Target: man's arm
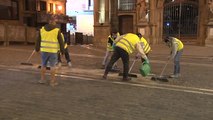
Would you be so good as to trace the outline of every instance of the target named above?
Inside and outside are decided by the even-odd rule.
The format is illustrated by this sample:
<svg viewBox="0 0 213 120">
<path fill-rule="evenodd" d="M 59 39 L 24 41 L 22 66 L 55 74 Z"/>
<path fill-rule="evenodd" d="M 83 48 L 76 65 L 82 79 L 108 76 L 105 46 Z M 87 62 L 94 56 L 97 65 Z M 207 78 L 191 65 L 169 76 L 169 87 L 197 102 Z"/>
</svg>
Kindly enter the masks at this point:
<svg viewBox="0 0 213 120">
<path fill-rule="evenodd" d="M 175 56 L 177 52 L 178 44 L 177 44 L 172 41 L 172 46 L 171 57 L 169 58 L 174 59 Z"/>
<path fill-rule="evenodd" d="M 40 32 L 41 31 L 37 32 L 37 38 L 35 44 L 35 48 L 36 52 L 39 52 L 40 51 L 41 37 Z"/>
<path fill-rule="evenodd" d="M 58 35 L 58 39 L 60 50 L 61 53 L 64 54 L 64 43 L 63 39 L 61 35 L 61 31 L 59 29 Z"/>
<path fill-rule="evenodd" d="M 143 58 L 146 60 L 148 59 L 145 53 L 144 52 L 143 48 L 141 47 L 140 43 L 137 43 L 136 46 L 136 48 L 138 52 L 141 56 Z"/>
</svg>

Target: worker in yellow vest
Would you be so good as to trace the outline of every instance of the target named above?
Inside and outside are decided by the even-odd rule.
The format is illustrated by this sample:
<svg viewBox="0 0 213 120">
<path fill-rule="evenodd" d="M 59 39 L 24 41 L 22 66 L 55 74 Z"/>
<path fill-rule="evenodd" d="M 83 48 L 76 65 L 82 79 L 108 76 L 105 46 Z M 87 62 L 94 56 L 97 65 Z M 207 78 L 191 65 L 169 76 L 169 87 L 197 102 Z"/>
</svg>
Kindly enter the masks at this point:
<svg viewBox="0 0 213 120">
<path fill-rule="evenodd" d="M 169 77 L 173 78 L 177 78 L 180 77 L 180 58 L 183 52 L 184 45 L 183 44 L 180 40 L 174 37 L 172 37 L 168 36 L 170 37 L 166 37 L 164 38 L 164 42 L 165 42 L 167 46 L 171 48 L 171 54 L 168 58 L 168 60 L 172 60 L 173 58 L 174 62 L 174 71 L 172 75 Z"/>
<path fill-rule="evenodd" d="M 104 70 L 106 66 L 109 62 L 109 59 L 112 55 L 114 50 L 113 47 L 114 42 L 118 35 L 118 33 L 114 32 L 112 32 L 111 35 L 108 36 L 107 47 L 104 59 L 102 63 L 102 67 Z M 117 68 L 117 63 L 114 63 L 113 68 L 112 66 L 112 70 L 116 70 Z"/>
<path fill-rule="evenodd" d="M 149 64 L 149 61 L 143 50 L 143 49 L 140 44 L 140 39 L 136 34 L 130 33 L 126 33 L 128 34 L 125 34 L 116 38 L 115 43 L 114 52 L 109 63 L 108 64 L 105 70 L 103 77 L 103 79 L 107 79 L 107 75 L 108 73 L 111 69 L 113 64 L 120 58 L 122 59 L 123 65 L 123 81 L 128 81 L 132 79 L 128 77 L 129 63 L 129 55 L 133 53 L 134 51 L 138 51 L 142 58 L 144 58 Z"/>
<path fill-rule="evenodd" d="M 38 38 L 36 42 L 35 49 L 37 52 L 41 51 L 41 58 L 42 62 L 41 67 L 41 80 L 37 81 L 40 83 L 44 83 L 46 82 L 45 77 L 46 70 L 47 64 L 48 62 L 51 68 L 50 71 L 51 72 L 51 76 L 50 85 L 53 86 L 58 85 L 58 83 L 56 80 L 55 74 L 56 72 L 56 68 L 55 66 L 57 62 L 57 53 L 59 48 L 62 54 L 64 54 L 64 43 L 62 38 L 60 29 L 56 27 L 56 22 L 54 17 L 50 17 L 49 22 L 50 23 L 46 25 L 41 28 L 39 32 Z"/>
<path fill-rule="evenodd" d="M 61 33 L 62 38 L 64 42 L 64 52 L 65 58 L 67 62 L 67 64 L 70 68 L 72 66 L 70 56 L 68 47 L 67 42 L 68 37 L 67 39 L 66 34 L 65 32 L 65 37 L 63 33 Z M 61 57 L 61 54 L 59 50 L 58 55 L 58 64 L 57 64 L 60 68 L 62 63 Z"/>
<path fill-rule="evenodd" d="M 141 33 L 137 33 L 137 35 L 140 39 L 141 42 L 140 42 L 142 49 L 143 47 L 144 52 L 148 58 L 148 55 L 151 50 L 151 48 L 149 44 L 145 38 L 143 37 Z M 145 61 L 142 57 L 141 60 L 143 63 Z M 141 55 L 139 54 L 135 57 L 139 57 Z"/>
</svg>

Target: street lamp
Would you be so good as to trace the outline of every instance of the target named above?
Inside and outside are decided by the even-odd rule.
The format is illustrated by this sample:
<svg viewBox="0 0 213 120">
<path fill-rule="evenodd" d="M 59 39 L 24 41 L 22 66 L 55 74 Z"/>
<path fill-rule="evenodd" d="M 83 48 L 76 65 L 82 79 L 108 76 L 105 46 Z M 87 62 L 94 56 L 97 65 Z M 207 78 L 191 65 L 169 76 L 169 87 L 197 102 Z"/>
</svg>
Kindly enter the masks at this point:
<svg viewBox="0 0 213 120">
<path fill-rule="evenodd" d="M 62 11 L 62 6 L 60 5 L 56 7 L 58 8 L 57 9 L 58 11 Z"/>
<path fill-rule="evenodd" d="M 63 9 L 63 6 L 61 5 L 56 5 L 56 12 L 57 14 L 61 14 Z"/>
</svg>

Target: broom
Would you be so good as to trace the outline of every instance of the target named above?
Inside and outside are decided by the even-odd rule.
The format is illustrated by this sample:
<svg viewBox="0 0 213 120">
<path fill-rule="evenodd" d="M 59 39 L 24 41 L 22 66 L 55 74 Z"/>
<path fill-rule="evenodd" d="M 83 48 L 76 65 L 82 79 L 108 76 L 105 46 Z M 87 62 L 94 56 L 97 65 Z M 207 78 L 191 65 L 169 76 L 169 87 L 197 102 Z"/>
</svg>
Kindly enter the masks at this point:
<svg viewBox="0 0 213 120">
<path fill-rule="evenodd" d="M 163 76 L 163 74 L 169 62 L 169 60 L 168 60 L 165 65 L 160 75 L 161 76 L 155 76 L 151 77 L 151 80 L 155 80 L 153 81 L 158 80 L 164 82 L 168 82 L 168 81 L 167 77 Z"/>
<path fill-rule="evenodd" d="M 137 78 L 137 75 L 136 74 L 132 74 L 130 73 L 136 61 L 136 60 L 135 58 L 128 72 L 128 76 L 130 77 L 134 77 Z M 123 73 L 119 73 L 119 76 L 123 76 Z"/>
<path fill-rule="evenodd" d="M 28 62 L 30 61 L 30 60 L 33 55 L 34 55 L 35 51 L 34 49 L 33 51 L 29 57 L 28 58 L 26 62 L 21 63 L 21 65 L 31 65 L 32 67 L 33 64 Z"/>
</svg>

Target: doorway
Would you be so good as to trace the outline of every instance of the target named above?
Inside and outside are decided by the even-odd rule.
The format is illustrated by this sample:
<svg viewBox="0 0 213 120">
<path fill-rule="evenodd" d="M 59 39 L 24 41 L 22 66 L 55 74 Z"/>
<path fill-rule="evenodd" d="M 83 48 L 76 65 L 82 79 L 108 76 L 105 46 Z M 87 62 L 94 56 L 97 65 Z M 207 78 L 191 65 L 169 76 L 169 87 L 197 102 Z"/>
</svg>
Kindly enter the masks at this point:
<svg viewBox="0 0 213 120">
<path fill-rule="evenodd" d="M 131 15 L 122 15 L 124 16 L 119 16 L 119 30 L 120 34 L 131 33 L 133 33 L 133 16 Z"/>
</svg>

